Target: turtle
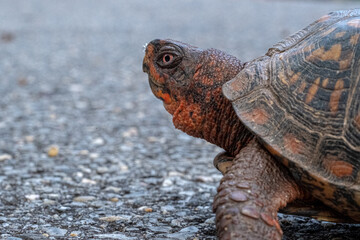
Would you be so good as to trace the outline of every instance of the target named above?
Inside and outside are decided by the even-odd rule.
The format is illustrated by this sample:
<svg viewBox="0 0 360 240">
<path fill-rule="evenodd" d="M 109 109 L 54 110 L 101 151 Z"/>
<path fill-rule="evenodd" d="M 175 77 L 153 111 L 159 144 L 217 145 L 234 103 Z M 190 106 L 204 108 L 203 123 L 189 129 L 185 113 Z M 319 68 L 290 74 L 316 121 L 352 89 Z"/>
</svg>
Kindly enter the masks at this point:
<svg viewBox="0 0 360 240">
<path fill-rule="evenodd" d="M 322 17 L 306 27 L 269 48 L 266 54 L 248 62 L 243 62 L 231 55 L 216 49 L 203 49 L 178 41 L 167 39 L 156 39 L 147 44 L 142 68 L 148 75 L 150 87 L 154 95 L 162 101 L 165 108 L 171 115 L 175 127 L 194 137 L 201 138 L 225 150 L 214 158 L 214 164 L 223 175 L 213 202 L 213 209 L 216 214 L 217 233 L 220 239 L 281 239 L 283 234 L 276 215 L 279 211 L 316 217 L 330 221 L 360 222 L 360 43 L 360 9 L 334 11 Z"/>
</svg>

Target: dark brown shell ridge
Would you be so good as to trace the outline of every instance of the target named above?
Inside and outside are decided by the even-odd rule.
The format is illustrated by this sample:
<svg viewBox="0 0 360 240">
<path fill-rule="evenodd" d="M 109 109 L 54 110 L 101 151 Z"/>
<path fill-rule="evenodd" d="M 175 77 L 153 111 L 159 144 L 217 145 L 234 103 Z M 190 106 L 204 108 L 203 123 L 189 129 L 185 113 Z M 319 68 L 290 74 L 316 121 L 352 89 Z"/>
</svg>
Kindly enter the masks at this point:
<svg viewBox="0 0 360 240">
<path fill-rule="evenodd" d="M 330 25 L 342 20 L 356 15 L 358 11 L 354 10 L 345 10 L 341 11 L 330 12 L 328 15 L 326 15 L 311 24 L 305 28 L 291 35 L 285 39 L 279 42 L 271 47 L 266 54 L 267 56 L 271 56 L 275 53 L 283 52 L 299 43 L 306 38 L 311 35 L 317 32 Z"/>
</svg>

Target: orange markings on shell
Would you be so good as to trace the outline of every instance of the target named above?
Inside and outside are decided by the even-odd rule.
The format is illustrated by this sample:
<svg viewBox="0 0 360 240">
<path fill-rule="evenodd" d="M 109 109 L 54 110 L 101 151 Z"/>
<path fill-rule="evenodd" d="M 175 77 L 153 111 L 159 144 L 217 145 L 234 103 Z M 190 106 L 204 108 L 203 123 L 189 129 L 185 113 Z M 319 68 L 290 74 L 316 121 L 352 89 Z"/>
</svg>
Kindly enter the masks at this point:
<svg viewBox="0 0 360 240">
<path fill-rule="evenodd" d="M 338 177 L 340 177 L 351 176 L 353 171 L 354 166 L 351 164 L 347 162 L 339 160 L 335 157 L 331 156 L 324 159 L 324 161 L 325 167 L 334 175 Z"/>
<path fill-rule="evenodd" d="M 360 111 L 355 118 L 355 125 L 358 129 L 360 132 Z"/>
<path fill-rule="evenodd" d="M 324 22 L 328 20 L 329 18 L 330 20 L 330 16 L 329 15 L 325 15 L 323 16 L 320 18 L 319 18 L 318 22 Z"/>
<path fill-rule="evenodd" d="M 298 80 L 301 74 L 299 71 L 298 73 L 294 74 L 290 79 L 290 83 L 293 84 Z"/>
<path fill-rule="evenodd" d="M 336 33 L 335 38 L 339 38 L 343 37 L 346 33 L 345 30 L 344 32 L 340 32 Z"/>
<path fill-rule="evenodd" d="M 322 36 L 326 36 L 333 32 L 336 28 L 332 28 L 330 29 L 329 29 L 321 34 Z"/>
<path fill-rule="evenodd" d="M 339 69 L 341 70 L 348 69 L 350 67 L 353 57 L 352 58 L 352 53 L 351 53 L 346 57 L 345 56 L 344 60 L 339 61 Z"/>
<path fill-rule="evenodd" d="M 300 93 L 303 93 L 307 85 L 306 86 L 306 82 L 302 82 L 302 83 L 298 89 L 299 94 Z"/>
<path fill-rule="evenodd" d="M 315 45 L 314 44 L 310 44 L 310 45 L 305 46 L 303 50 L 305 52 L 311 52 L 315 47 Z"/>
<path fill-rule="evenodd" d="M 286 85 L 288 85 L 287 78 L 284 73 L 284 72 L 281 71 L 281 73 L 280 71 L 278 76 L 282 83 Z"/>
<path fill-rule="evenodd" d="M 360 28 L 360 19 L 353 19 L 347 22 L 348 27 L 349 26 L 357 28 Z"/>
<path fill-rule="evenodd" d="M 356 45 L 358 42 L 360 34 L 354 34 L 352 37 L 351 35 L 350 42 L 352 45 Z"/>
<path fill-rule="evenodd" d="M 344 86 L 344 81 L 340 79 L 336 82 L 335 87 L 330 97 L 330 99 L 329 106 L 332 113 L 336 113 L 338 109 L 339 102 Z"/>
<path fill-rule="evenodd" d="M 230 89 L 232 89 L 232 91 L 237 92 L 241 92 L 245 89 L 246 85 L 241 82 L 243 81 L 240 81 L 237 79 L 233 81 L 231 81 L 230 85 Z"/>
<path fill-rule="evenodd" d="M 248 113 L 246 113 L 243 115 L 246 120 L 261 125 L 265 124 L 269 119 L 269 113 L 264 110 L 265 109 L 257 108 L 259 109 L 254 109 L 254 110 Z"/>
<path fill-rule="evenodd" d="M 316 94 L 318 90 L 320 82 L 320 78 L 319 76 L 311 86 L 309 89 L 308 94 L 307 93 L 305 101 L 308 105 L 310 103 Z"/>
<path fill-rule="evenodd" d="M 306 59 L 309 61 L 319 60 L 323 61 L 327 61 L 331 60 L 338 61 L 340 57 L 342 49 L 341 44 L 335 44 L 327 51 L 325 51 L 324 47 L 322 47 L 313 51 Z"/>
<path fill-rule="evenodd" d="M 284 147 L 291 152 L 295 154 L 299 154 L 303 148 L 304 147 L 302 142 L 295 137 L 294 135 L 290 134 L 286 134 L 284 137 L 283 142 L 284 140 Z"/>
<path fill-rule="evenodd" d="M 325 88 L 327 87 L 329 80 L 328 78 L 327 78 L 323 80 L 322 83 L 322 87 Z"/>
</svg>

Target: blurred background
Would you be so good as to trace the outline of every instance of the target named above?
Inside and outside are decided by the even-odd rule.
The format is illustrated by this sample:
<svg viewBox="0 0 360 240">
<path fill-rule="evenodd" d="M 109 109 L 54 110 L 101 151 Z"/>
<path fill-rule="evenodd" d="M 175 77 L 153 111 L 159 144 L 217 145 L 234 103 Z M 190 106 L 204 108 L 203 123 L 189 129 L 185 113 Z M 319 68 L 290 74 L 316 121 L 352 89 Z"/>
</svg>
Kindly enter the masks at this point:
<svg viewBox="0 0 360 240">
<path fill-rule="evenodd" d="M 221 150 L 203 141 L 192 138 L 174 129 L 170 117 L 148 87 L 147 77 L 142 71 L 143 46 L 154 38 L 171 38 L 204 48 L 218 48 L 246 61 L 264 54 L 273 44 L 331 11 L 360 7 L 360 1 L 316 1 L 228 0 L 222 1 L 204 0 L 162 1 L 75 0 L 50 1 L 32 0 L 0 0 L 0 239 L 216 239 L 212 200 L 221 176 L 212 165 L 213 157 Z M 355 239 L 360 233 L 360 226 L 319 222 L 310 219 L 279 215 L 285 234 L 284 239 Z"/>
</svg>

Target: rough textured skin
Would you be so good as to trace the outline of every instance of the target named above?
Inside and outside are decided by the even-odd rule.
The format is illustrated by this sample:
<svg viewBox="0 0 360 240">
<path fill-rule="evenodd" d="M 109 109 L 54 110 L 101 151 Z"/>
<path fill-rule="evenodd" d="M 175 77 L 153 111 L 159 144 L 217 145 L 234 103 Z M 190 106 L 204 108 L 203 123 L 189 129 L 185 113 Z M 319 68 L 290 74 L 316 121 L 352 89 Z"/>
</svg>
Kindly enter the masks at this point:
<svg viewBox="0 0 360 240">
<path fill-rule="evenodd" d="M 246 64 L 244 70 L 233 79 L 224 85 L 224 93 L 231 101 L 241 121 L 264 142 L 269 151 L 288 167 L 297 181 L 315 197 L 327 205 L 341 213 L 350 217 L 360 222 L 360 131 L 357 125 L 357 117 L 360 112 L 360 46 L 358 42 L 360 34 L 360 10 L 334 12 L 323 17 L 308 27 L 272 48 L 266 56 Z"/>
<path fill-rule="evenodd" d="M 172 114 L 175 127 L 195 137 L 202 138 L 223 148 L 226 152 L 218 155 L 214 160 L 214 164 L 224 175 L 214 202 L 214 208 L 218 232 L 221 239 L 280 239 L 282 235 L 276 216 L 277 211 L 295 200 L 306 202 L 315 198 L 331 208 L 355 221 L 360 221 L 360 111 L 360 44 L 358 43 L 360 34 L 360 14 L 358 10 L 331 13 L 323 17 L 303 30 L 277 44 L 265 55 L 245 64 L 221 51 L 211 49 L 203 50 L 180 42 L 169 40 L 154 40 L 147 45 L 143 66 L 144 72 L 148 73 L 150 86 L 155 96 L 162 100 L 167 111 Z M 326 214 L 325 219 L 331 219 L 332 215 L 327 210 L 318 212 Z"/>
<path fill-rule="evenodd" d="M 192 136 L 202 138 L 221 147 L 234 156 L 240 151 L 242 145 L 245 145 L 253 136 L 247 131 L 236 115 L 229 101 L 222 96 L 221 89 L 222 85 L 234 77 L 242 68 L 241 62 L 234 57 L 217 50 L 213 49 L 202 50 L 180 42 L 169 40 L 154 40 L 147 45 L 143 66 L 143 70 L 149 74 L 149 82 L 152 90 L 155 95 L 164 101 L 164 107 L 173 117 L 174 126 Z M 171 54 L 174 56 L 171 64 L 164 67 L 163 61 L 167 54 Z"/>
<path fill-rule="evenodd" d="M 220 239 L 281 239 L 282 233 L 277 218 L 278 209 L 297 198 L 302 198 L 303 194 L 291 176 L 287 169 L 275 160 L 268 153 L 257 141 L 252 141 L 245 147 L 241 151 L 234 159 L 233 164 L 225 174 L 218 188 L 218 193 L 215 198 L 213 207 L 216 214 L 216 219 L 218 232 Z"/>
</svg>

